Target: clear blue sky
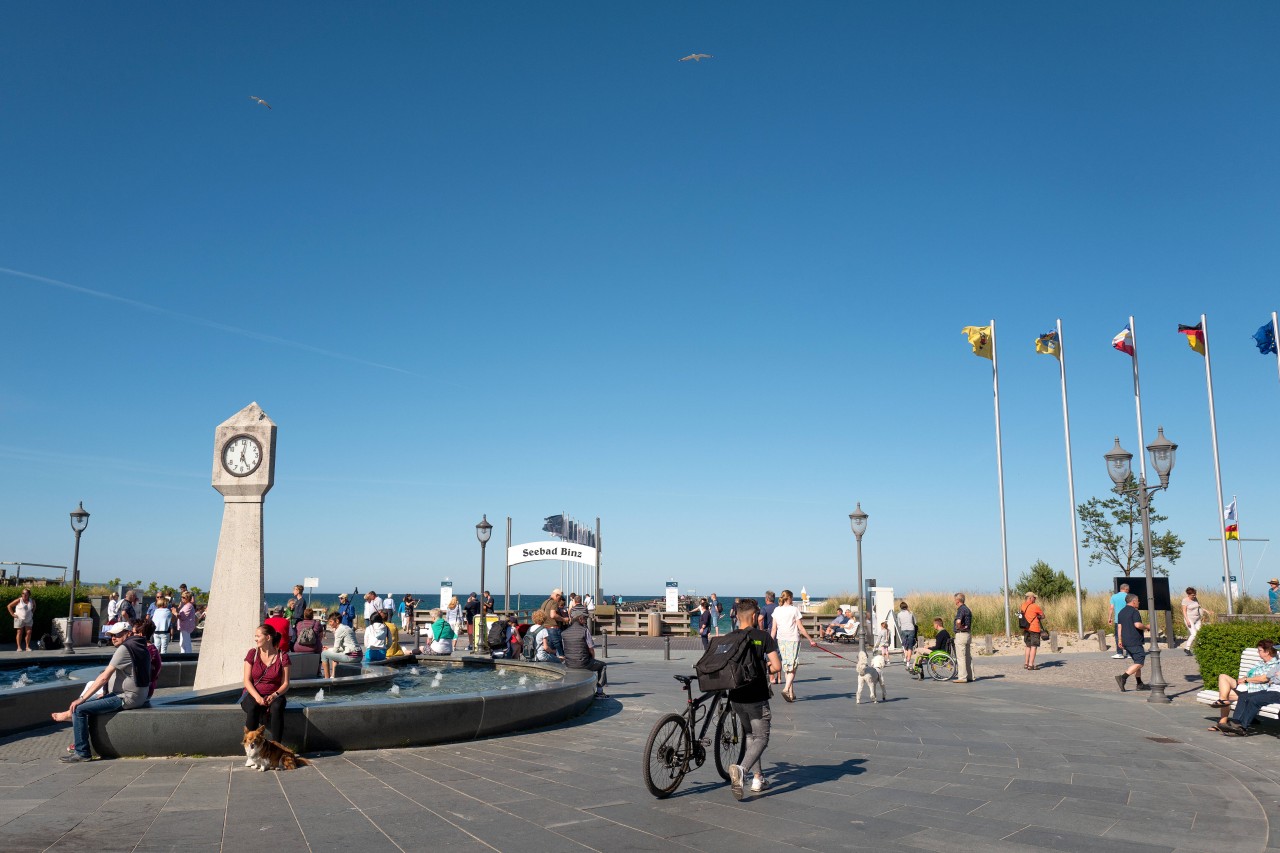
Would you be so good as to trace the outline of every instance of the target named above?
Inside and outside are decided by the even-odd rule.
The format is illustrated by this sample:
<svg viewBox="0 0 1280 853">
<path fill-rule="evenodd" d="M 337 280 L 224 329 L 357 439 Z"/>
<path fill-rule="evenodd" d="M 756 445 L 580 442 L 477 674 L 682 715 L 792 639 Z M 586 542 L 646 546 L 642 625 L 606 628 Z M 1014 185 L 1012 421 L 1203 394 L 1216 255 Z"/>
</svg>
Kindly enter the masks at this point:
<svg viewBox="0 0 1280 853">
<path fill-rule="evenodd" d="M 82 574 L 208 584 L 222 509 L 208 476 L 214 426 L 255 399 L 279 425 L 278 483 L 266 502 L 267 589 L 318 574 L 322 588 L 431 589 L 446 574 L 467 588 L 479 581 L 474 523 L 514 516 L 516 541 L 536 539 L 543 515 L 604 519 L 606 592 L 659 595 L 668 575 L 700 591 L 744 594 L 788 586 L 821 595 L 856 586 L 848 514 L 858 500 L 871 517 L 864 550 L 867 574 L 900 589 L 996 590 L 1001 579 L 990 365 L 972 356 L 960 327 L 998 319 L 1011 575 L 1040 559 L 1072 571 L 1057 367 L 1031 345 L 1060 316 L 1065 321 L 1079 500 L 1109 487 L 1101 457 L 1116 436 L 1137 453 L 1128 359 L 1109 346 L 1130 313 L 1138 318 L 1148 441 L 1159 423 L 1182 446 L 1171 492 L 1157 500 L 1188 545 L 1174 582 L 1209 585 L 1221 574 L 1204 370 L 1175 327 L 1209 314 L 1225 492 L 1239 494 L 1244 536 L 1276 536 L 1280 381 L 1249 337 L 1280 303 L 1276 3 L 704 3 L 76 5 L 18 2 L 5 5 L 1 30 L 0 266 L 86 290 L 0 272 L 4 330 L 0 399 L 0 560 L 69 563 L 73 542 L 66 515 L 82 499 L 93 517 L 82 544 Z M 541 593 L 559 578 L 546 564 L 518 571 L 515 590 Z M 1086 587 L 1106 587 L 1108 572 L 1085 566 Z M 1280 574 L 1280 542 L 1256 571 Z"/>
</svg>

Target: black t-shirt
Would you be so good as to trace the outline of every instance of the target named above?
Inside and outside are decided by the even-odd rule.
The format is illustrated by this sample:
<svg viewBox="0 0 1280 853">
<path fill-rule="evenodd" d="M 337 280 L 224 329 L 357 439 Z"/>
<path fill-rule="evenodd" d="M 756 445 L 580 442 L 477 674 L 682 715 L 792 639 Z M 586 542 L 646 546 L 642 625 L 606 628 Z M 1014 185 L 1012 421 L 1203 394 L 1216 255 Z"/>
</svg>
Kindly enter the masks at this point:
<svg viewBox="0 0 1280 853">
<path fill-rule="evenodd" d="M 962 632 L 970 632 L 972 616 L 971 610 L 964 604 L 959 604 L 956 611 L 955 620 L 957 633 Z"/>
<path fill-rule="evenodd" d="M 769 698 L 769 688 L 767 680 L 768 664 L 768 653 L 778 653 L 777 641 L 765 631 L 757 628 L 747 629 L 760 656 L 757 677 L 749 684 L 728 692 L 728 698 L 731 702 L 746 703 L 766 702 Z"/>
<path fill-rule="evenodd" d="M 1137 609 L 1130 605 L 1126 605 L 1117 615 L 1116 620 L 1120 627 L 1121 641 L 1124 646 L 1130 646 L 1139 647 L 1143 645 L 1144 639 L 1143 632 L 1136 626 L 1141 620 L 1141 615 Z"/>
<path fill-rule="evenodd" d="M 949 651 L 952 640 L 951 635 L 944 629 L 939 629 L 936 635 L 933 650 Z"/>
<path fill-rule="evenodd" d="M 698 616 L 699 633 L 704 634 L 710 631 L 711 625 L 711 613 L 708 611 L 702 611 Z"/>
</svg>

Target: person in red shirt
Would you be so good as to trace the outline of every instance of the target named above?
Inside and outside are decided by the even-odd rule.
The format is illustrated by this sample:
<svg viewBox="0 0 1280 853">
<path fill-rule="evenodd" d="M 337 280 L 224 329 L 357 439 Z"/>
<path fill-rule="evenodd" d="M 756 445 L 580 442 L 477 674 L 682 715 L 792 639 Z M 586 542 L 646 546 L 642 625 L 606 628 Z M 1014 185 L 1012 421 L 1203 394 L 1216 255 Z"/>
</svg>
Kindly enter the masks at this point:
<svg viewBox="0 0 1280 853">
<path fill-rule="evenodd" d="M 286 649 L 290 630 L 290 623 L 288 619 L 284 614 L 284 609 L 281 605 L 270 608 L 269 616 L 264 623 L 274 628 L 276 632 L 281 638 L 278 642 L 277 649 Z"/>
<path fill-rule="evenodd" d="M 1025 650 L 1024 655 L 1024 668 L 1030 670 L 1039 669 L 1035 662 L 1036 656 L 1041 643 L 1041 635 L 1043 628 L 1044 612 L 1037 603 L 1037 597 L 1035 593 L 1027 592 L 1024 598 L 1024 606 L 1020 615 L 1028 622 L 1028 627 L 1023 630 Z"/>
</svg>

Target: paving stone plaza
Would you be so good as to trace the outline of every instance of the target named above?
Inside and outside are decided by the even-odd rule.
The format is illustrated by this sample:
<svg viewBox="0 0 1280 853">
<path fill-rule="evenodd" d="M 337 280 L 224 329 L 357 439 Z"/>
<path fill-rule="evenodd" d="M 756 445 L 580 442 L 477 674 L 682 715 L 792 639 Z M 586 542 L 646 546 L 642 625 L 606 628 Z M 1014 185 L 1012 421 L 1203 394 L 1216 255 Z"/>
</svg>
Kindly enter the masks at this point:
<svg viewBox="0 0 1280 853">
<path fill-rule="evenodd" d="M 1072 851 L 1254 851 L 1280 847 L 1268 815 L 1280 800 L 1272 734 L 1232 739 L 1206 730 L 1211 712 L 1191 701 L 1193 660 L 1176 650 L 1166 655 L 1172 705 L 1148 705 L 1144 694 L 1116 692 L 1110 675 L 1118 663 L 1101 654 L 1046 655 L 1044 670 L 1029 674 L 1012 655 L 976 660 L 979 680 L 970 685 L 909 681 L 899 665 L 887 671 L 888 702 L 854 705 L 850 663 L 812 650 L 803 651 L 795 705 L 773 700 L 773 736 L 765 758 L 771 789 L 737 803 L 710 763 L 691 773 L 672 798 L 654 800 L 642 784 L 641 757 L 647 734 L 660 714 L 679 708 L 683 696 L 671 674 L 690 672 L 697 650 L 675 649 L 669 662 L 659 650 L 612 648 L 610 652 L 610 697 L 571 723 L 483 741 L 423 748 L 313 756 L 314 766 L 291 772 L 254 773 L 237 760 L 192 758 L 114 760 L 67 766 L 56 761 L 71 738 L 68 726 L 40 730 L 0 741 L 0 851 L 424 850 L 599 851 L 681 850 Z"/>
</svg>

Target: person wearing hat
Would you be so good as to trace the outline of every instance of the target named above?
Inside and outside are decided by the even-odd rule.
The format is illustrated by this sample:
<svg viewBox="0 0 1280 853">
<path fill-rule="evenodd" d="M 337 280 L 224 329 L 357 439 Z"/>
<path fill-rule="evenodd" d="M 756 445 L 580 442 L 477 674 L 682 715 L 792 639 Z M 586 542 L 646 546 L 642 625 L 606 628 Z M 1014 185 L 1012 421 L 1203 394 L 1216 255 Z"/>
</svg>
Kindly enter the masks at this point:
<svg viewBox="0 0 1280 853">
<path fill-rule="evenodd" d="M 340 623 L 346 627 L 354 629 L 355 607 L 351 602 L 349 594 L 343 593 L 339 595 L 339 603 L 337 612 L 339 617 Z"/>
<path fill-rule="evenodd" d="M 594 642 L 586 627 L 588 612 L 586 608 L 580 605 L 571 609 L 569 614 L 570 624 L 561 633 L 566 668 L 587 670 L 595 672 L 597 677 L 595 698 L 605 698 L 607 683 L 607 665 L 595 658 Z"/>
<path fill-rule="evenodd" d="M 1268 594 L 1269 610 L 1271 614 L 1280 614 L 1280 579 L 1276 578 L 1271 578 L 1269 582 Z"/>
<path fill-rule="evenodd" d="M 74 750 L 60 759 L 64 764 L 91 761 L 93 757 L 89 733 L 90 716 L 135 708 L 146 703 L 151 677 L 151 661 L 145 638 L 132 636 L 132 624 L 121 620 L 108 627 L 107 634 L 115 650 L 106 669 L 71 704 L 68 711 L 51 715 L 55 721 L 72 721 L 75 739 Z M 106 690 L 101 698 L 90 698 L 101 690 Z"/>
<path fill-rule="evenodd" d="M 283 606 L 276 605 L 270 608 L 268 617 L 263 624 L 270 625 L 282 639 L 281 641 L 283 645 L 277 648 L 289 649 L 288 640 L 290 629 L 290 623 Z"/>
</svg>

